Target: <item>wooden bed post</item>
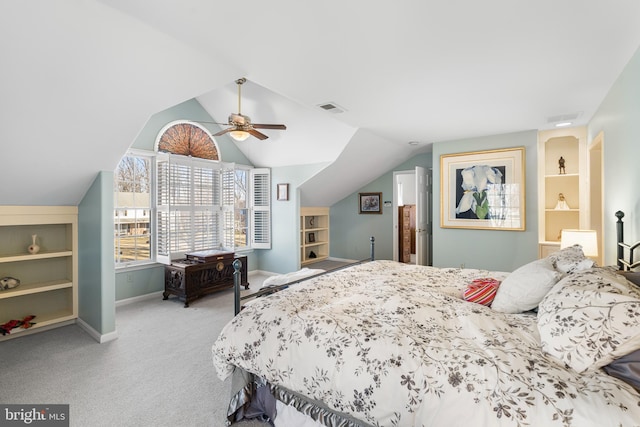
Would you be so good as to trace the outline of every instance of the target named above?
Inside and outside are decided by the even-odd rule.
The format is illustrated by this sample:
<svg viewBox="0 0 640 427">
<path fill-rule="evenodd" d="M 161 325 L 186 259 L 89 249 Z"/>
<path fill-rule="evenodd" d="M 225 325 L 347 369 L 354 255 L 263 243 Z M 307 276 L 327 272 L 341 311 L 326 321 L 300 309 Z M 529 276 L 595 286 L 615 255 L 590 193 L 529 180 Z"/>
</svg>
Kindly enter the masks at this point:
<svg viewBox="0 0 640 427">
<path fill-rule="evenodd" d="M 616 223 L 617 233 L 617 264 L 619 270 L 623 270 L 623 265 L 622 260 L 624 257 L 624 249 L 621 244 L 624 240 L 623 225 L 622 218 L 624 217 L 624 213 L 622 211 L 618 211 L 614 214 L 618 219 Z"/>
<path fill-rule="evenodd" d="M 238 259 L 233 261 L 232 265 L 234 269 L 233 277 L 234 287 L 234 315 L 237 315 L 240 311 L 240 294 L 241 278 L 241 274 L 242 262 Z"/>
</svg>

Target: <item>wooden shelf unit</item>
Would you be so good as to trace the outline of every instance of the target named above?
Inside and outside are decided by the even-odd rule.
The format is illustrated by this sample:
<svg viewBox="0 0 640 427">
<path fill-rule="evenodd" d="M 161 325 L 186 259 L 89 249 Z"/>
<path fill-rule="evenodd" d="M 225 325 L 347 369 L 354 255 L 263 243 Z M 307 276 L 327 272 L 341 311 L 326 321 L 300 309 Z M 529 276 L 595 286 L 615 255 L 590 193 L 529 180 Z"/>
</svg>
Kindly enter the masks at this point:
<svg viewBox="0 0 640 427">
<path fill-rule="evenodd" d="M 330 229 L 329 222 L 329 215 L 330 209 L 327 207 L 300 207 L 300 258 L 302 266 L 327 259 L 329 256 L 329 233 Z M 312 252 L 316 255 L 315 259 L 310 256 Z"/>
<path fill-rule="evenodd" d="M 587 132 L 585 127 L 578 127 L 541 131 L 538 135 L 539 214 L 539 257 L 543 258 L 560 249 L 560 235 L 562 229 L 584 229 L 588 223 L 587 160 Z M 560 192 L 564 197 L 569 209 L 556 209 Z M 559 160 L 562 155 L 565 161 L 565 168 L 564 173 L 560 173 Z"/>
<path fill-rule="evenodd" d="M 77 206 L 0 206 L 0 278 L 12 277 L 20 280 L 20 285 L 16 288 L 0 291 L 0 325 L 12 320 L 21 320 L 30 315 L 35 315 L 35 325 L 27 329 L 15 329 L 5 336 L 0 335 L 0 341 L 71 323 L 77 319 L 78 308 L 77 285 Z M 26 249 L 32 242 L 32 234 L 37 234 L 37 243 L 40 247 L 40 252 L 31 255 Z"/>
</svg>

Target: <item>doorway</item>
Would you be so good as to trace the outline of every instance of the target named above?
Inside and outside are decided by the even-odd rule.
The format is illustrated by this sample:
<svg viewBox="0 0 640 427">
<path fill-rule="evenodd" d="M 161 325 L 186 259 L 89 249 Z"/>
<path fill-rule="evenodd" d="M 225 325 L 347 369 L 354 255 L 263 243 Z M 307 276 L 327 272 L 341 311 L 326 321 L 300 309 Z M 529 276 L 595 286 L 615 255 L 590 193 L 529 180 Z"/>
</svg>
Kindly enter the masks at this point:
<svg viewBox="0 0 640 427">
<path fill-rule="evenodd" d="M 393 260 L 402 262 L 421 265 L 432 265 L 431 246 L 431 220 L 432 216 L 431 207 L 431 171 L 417 166 L 414 170 L 394 171 L 393 176 Z"/>
<path fill-rule="evenodd" d="M 593 140 L 588 149 L 589 151 L 588 173 L 589 183 L 589 216 L 588 220 L 589 228 L 597 231 L 598 241 L 598 254 L 597 261 L 598 265 L 604 265 L 604 220 L 603 209 L 604 203 L 603 199 L 604 179 L 604 157 L 603 153 L 604 147 L 604 139 L 603 132 L 600 132 Z"/>
</svg>

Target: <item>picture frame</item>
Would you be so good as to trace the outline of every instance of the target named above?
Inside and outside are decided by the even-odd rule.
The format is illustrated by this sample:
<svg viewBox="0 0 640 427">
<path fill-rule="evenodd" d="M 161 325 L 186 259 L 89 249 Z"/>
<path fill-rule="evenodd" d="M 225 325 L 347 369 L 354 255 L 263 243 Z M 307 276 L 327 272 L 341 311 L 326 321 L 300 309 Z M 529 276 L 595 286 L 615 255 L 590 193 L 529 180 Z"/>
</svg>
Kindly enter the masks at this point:
<svg viewBox="0 0 640 427">
<path fill-rule="evenodd" d="M 359 209 L 359 214 L 382 214 L 382 192 L 370 192 L 368 193 L 359 193 L 358 197 Z"/>
<path fill-rule="evenodd" d="M 279 183 L 281 184 L 277 184 L 277 200 L 280 201 L 288 201 L 289 199 L 289 184 L 287 183 Z"/>
<path fill-rule="evenodd" d="M 440 161 L 441 195 L 441 228 L 450 228 L 525 231 L 525 147 L 515 147 L 511 148 L 441 155 Z"/>
<path fill-rule="evenodd" d="M 311 232 L 312 233 L 308 233 L 308 243 L 315 243 L 315 233 Z"/>
</svg>

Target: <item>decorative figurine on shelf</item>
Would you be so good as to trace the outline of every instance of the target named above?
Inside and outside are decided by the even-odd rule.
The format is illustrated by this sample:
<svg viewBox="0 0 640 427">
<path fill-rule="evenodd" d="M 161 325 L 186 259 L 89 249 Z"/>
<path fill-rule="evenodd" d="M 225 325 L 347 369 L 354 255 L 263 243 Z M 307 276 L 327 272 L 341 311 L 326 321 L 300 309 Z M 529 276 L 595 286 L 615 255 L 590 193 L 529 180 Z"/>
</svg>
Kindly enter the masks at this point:
<svg viewBox="0 0 640 427">
<path fill-rule="evenodd" d="M 559 159 L 558 163 L 559 165 L 559 174 L 566 174 L 565 165 L 565 159 L 561 156 Z"/>
<path fill-rule="evenodd" d="M 569 210 L 570 208 L 565 199 L 565 195 L 564 197 L 563 193 L 559 193 L 557 203 L 555 207 L 555 210 Z"/>
<path fill-rule="evenodd" d="M 32 237 L 32 244 L 28 246 L 28 252 L 31 254 L 36 254 L 38 253 L 40 249 L 39 245 L 36 244 L 37 234 L 33 234 Z"/>
<path fill-rule="evenodd" d="M 4 277 L 0 279 L 0 291 L 11 289 L 18 287 L 20 284 L 20 280 L 17 279 L 12 277 Z"/>
</svg>

